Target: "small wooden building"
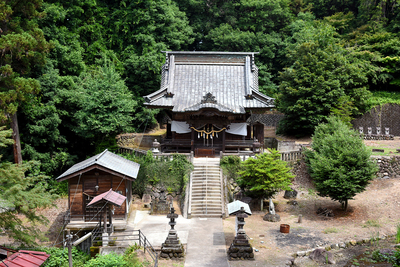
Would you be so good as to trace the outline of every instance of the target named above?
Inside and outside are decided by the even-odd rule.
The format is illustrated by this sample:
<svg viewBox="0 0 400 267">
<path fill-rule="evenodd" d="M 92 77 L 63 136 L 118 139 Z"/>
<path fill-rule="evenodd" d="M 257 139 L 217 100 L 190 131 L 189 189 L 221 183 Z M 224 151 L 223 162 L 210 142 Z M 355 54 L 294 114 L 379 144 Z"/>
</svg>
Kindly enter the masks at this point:
<svg viewBox="0 0 400 267">
<path fill-rule="evenodd" d="M 126 199 L 119 207 L 115 207 L 114 211 L 113 220 L 121 220 L 126 222 L 130 204 L 132 199 L 132 182 L 136 179 L 140 166 L 138 163 L 133 162 L 106 150 L 101 153 L 74 165 L 55 180 L 60 181 L 68 180 L 68 202 L 69 212 L 66 216 L 66 221 L 71 224 L 83 224 L 85 228 L 91 228 L 88 226 L 97 224 L 107 210 L 99 206 L 88 206 L 93 198 L 110 190 L 114 191 L 126 197 Z"/>
<path fill-rule="evenodd" d="M 167 128 L 167 138 L 161 141 L 162 152 L 186 152 L 193 151 L 196 156 L 211 155 L 221 152 L 237 152 L 242 149 L 252 149 L 255 138 L 262 144 L 264 140 L 264 125 L 260 123 L 247 123 L 247 119 L 253 114 L 261 114 L 274 107 L 274 99 L 261 93 L 258 88 L 258 69 L 254 61 L 254 52 L 175 52 L 166 52 L 166 62 L 162 68 L 161 88 L 157 91 L 144 97 L 146 106 L 150 108 L 160 108 L 165 110 L 170 119 Z"/>
</svg>

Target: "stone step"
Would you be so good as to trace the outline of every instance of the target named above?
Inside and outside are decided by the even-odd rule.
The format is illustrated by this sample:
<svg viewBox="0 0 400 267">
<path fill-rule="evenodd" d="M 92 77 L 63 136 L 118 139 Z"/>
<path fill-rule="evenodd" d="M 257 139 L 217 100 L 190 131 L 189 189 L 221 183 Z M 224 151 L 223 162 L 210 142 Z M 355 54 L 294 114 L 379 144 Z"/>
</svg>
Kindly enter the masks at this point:
<svg viewBox="0 0 400 267">
<path fill-rule="evenodd" d="M 221 173 L 220 166 L 220 162 L 219 158 L 195 158 L 193 161 L 194 169 L 191 177 L 192 181 L 191 200 L 191 217 L 222 217 L 222 201 L 221 197 L 222 193 L 220 177 Z"/>
<path fill-rule="evenodd" d="M 192 181 L 220 181 L 220 177 L 218 176 L 214 177 L 210 176 L 209 177 L 201 176 L 192 176 Z"/>
<path fill-rule="evenodd" d="M 219 194 L 221 193 L 221 189 L 205 190 L 206 189 L 197 188 L 193 188 L 192 191 L 193 194 Z"/>
<path fill-rule="evenodd" d="M 220 207 L 208 207 L 207 205 L 207 209 L 204 205 L 203 207 L 193 207 L 192 211 L 192 215 L 194 213 L 217 213 L 222 211 L 222 208 Z"/>
<path fill-rule="evenodd" d="M 197 180 L 192 180 L 192 186 L 198 185 L 199 186 L 207 185 L 212 186 L 216 186 L 220 187 L 221 185 L 221 183 L 219 179 L 217 180 L 206 180 L 208 181 L 204 180 L 196 179 Z"/>
<path fill-rule="evenodd" d="M 209 210 L 221 210 L 221 204 L 209 203 L 192 203 L 192 211 L 197 210 L 203 210 L 207 208 Z"/>
</svg>

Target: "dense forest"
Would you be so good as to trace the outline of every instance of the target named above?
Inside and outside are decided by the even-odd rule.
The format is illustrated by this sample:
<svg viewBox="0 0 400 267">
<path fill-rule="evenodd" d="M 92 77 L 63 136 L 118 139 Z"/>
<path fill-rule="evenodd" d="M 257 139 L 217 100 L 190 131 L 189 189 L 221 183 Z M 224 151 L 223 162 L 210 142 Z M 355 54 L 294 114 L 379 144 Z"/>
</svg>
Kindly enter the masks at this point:
<svg viewBox="0 0 400 267">
<path fill-rule="evenodd" d="M 22 160 L 39 160 L 41 172 L 54 177 L 76 162 L 115 144 L 115 136 L 120 133 L 147 130 L 162 114 L 157 110 L 148 110 L 143 105 L 143 96 L 159 89 L 160 69 L 166 58 L 162 51 L 244 51 L 259 52 L 255 62 L 259 68 L 260 91 L 276 99 L 277 109 L 287 115 L 278 130 L 283 133 L 298 133 L 309 134 L 333 112 L 347 122 L 369 109 L 386 95 L 395 102 L 395 92 L 400 92 L 400 0 L 358 0 L 354 1 L 298 0 L 138 0 L 132 1 L 78 0 L 5 0 L 0 3 L 0 104 L 2 108 L 1 121 L 5 125 L 19 126 L 20 145 Z M 14 161 L 12 148 L 4 152 L 2 160 Z"/>
</svg>

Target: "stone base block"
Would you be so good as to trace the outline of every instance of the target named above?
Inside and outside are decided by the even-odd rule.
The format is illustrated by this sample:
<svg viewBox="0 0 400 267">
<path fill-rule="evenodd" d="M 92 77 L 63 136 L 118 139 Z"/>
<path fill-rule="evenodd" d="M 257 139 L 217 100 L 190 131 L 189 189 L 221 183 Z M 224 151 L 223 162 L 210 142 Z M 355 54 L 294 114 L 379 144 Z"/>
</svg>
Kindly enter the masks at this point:
<svg viewBox="0 0 400 267">
<path fill-rule="evenodd" d="M 277 214 L 272 214 L 268 213 L 264 215 L 263 218 L 264 221 L 275 222 L 279 222 L 280 220 L 280 216 Z"/>
</svg>

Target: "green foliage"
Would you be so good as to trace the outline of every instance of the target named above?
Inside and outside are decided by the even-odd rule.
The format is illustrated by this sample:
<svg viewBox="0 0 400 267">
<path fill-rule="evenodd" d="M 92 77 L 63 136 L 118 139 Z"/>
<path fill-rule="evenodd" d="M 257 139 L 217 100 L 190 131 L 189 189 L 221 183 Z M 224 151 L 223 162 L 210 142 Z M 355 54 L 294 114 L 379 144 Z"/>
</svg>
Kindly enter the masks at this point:
<svg viewBox="0 0 400 267">
<path fill-rule="evenodd" d="M 36 208 L 45 207 L 51 206 L 56 196 L 49 191 L 45 182 L 46 177 L 38 172 L 38 163 L 31 161 L 18 164 L 13 164 L 9 162 L 0 162 L 0 201 L 3 208 L 0 218 L 0 226 L 1 232 L 22 243 L 28 245 L 32 245 L 36 244 L 36 238 L 44 239 L 43 233 L 38 230 L 36 224 L 48 223 L 44 216 L 36 214 Z M 4 147 L 11 142 L 7 139 L 11 131 L 5 131 L 3 127 L 0 130 L 0 147 Z"/>
<path fill-rule="evenodd" d="M 329 197 L 333 200 L 338 201 L 347 207 L 347 200 L 352 198 L 358 193 L 363 192 L 376 173 L 377 169 L 376 164 L 370 158 L 371 153 L 364 144 L 358 133 L 350 128 L 336 117 L 329 117 L 327 123 L 318 125 L 312 138 L 311 150 L 306 150 L 306 161 L 309 168 L 309 172 L 313 180 L 319 195 L 325 197 Z"/>
<path fill-rule="evenodd" d="M 400 105 L 400 92 L 377 91 L 372 91 L 372 96 L 368 101 L 369 110 L 376 106 L 382 106 L 386 104 L 396 104 Z"/>
<path fill-rule="evenodd" d="M 299 135 L 311 134 L 319 123 L 325 122 L 332 111 L 348 122 L 351 116 L 366 109 L 366 100 L 370 94 L 367 90 L 368 74 L 369 70 L 367 61 L 359 59 L 353 48 L 343 48 L 335 37 L 336 33 L 334 28 L 324 23 L 316 23 L 312 25 L 306 25 L 292 35 L 296 42 L 290 49 L 290 57 L 293 63 L 281 73 L 280 93 L 277 99 L 277 108 L 286 115 L 280 125 L 280 131 L 285 133 Z"/>
<path fill-rule="evenodd" d="M 124 255 L 124 259 L 127 263 L 127 267 L 129 266 L 135 267 L 150 266 L 152 265 L 148 262 L 145 262 L 141 263 L 138 258 L 137 255 L 136 250 L 140 249 L 140 247 L 135 243 L 136 244 L 132 245 L 125 250 Z"/>
<path fill-rule="evenodd" d="M 239 184 L 254 193 L 256 196 L 268 198 L 272 197 L 274 194 L 280 190 L 291 190 L 291 180 L 295 176 L 290 173 L 290 169 L 287 165 L 287 162 L 280 160 L 280 153 L 273 149 L 268 153 L 256 155 L 256 158 L 250 158 L 242 163 L 242 170 L 238 172 L 240 176 L 239 180 Z"/>
<path fill-rule="evenodd" d="M 50 256 L 45 262 L 42 267 L 67 267 L 69 266 L 68 259 L 68 249 L 66 248 L 48 247 L 43 247 L 36 250 L 44 252 L 51 255 Z M 77 247 L 73 247 L 72 250 L 73 266 L 84 266 L 85 262 L 90 259 L 90 256 L 76 248 Z"/>
<path fill-rule="evenodd" d="M 93 258 L 86 262 L 84 266 L 87 267 L 96 267 L 100 266 L 105 267 L 123 267 L 127 266 L 127 262 L 125 260 L 123 255 L 118 255 L 114 253 L 109 254 L 105 255 L 100 255 Z"/>
<path fill-rule="evenodd" d="M 171 161 L 165 161 L 154 159 L 151 151 L 148 151 L 146 156 L 136 156 L 129 154 L 121 155 L 124 157 L 139 163 L 141 166 L 137 178 L 133 184 L 133 190 L 135 194 L 143 195 L 147 185 L 154 185 L 161 184 L 170 191 L 176 192 L 180 194 L 184 192 L 190 173 L 193 169 L 193 165 L 187 160 L 186 156 L 179 154 L 174 154 Z"/>
<path fill-rule="evenodd" d="M 398 224 L 396 228 L 397 228 L 395 239 L 396 240 L 396 244 L 399 244 L 400 242 L 400 224 Z"/>
<path fill-rule="evenodd" d="M 221 159 L 220 164 L 220 165 L 224 173 L 227 177 L 236 181 L 238 180 L 239 176 L 238 172 L 241 170 L 242 166 L 240 157 L 236 156 L 225 156 Z"/>
<path fill-rule="evenodd" d="M 9 114 L 16 114 L 20 102 L 26 101 L 30 94 L 38 93 L 39 85 L 35 79 L 28 77 L 34 65 L 44 65 L 45 53 L 49 51 L 50 45 L 45 39 L 42 32 L 38 27 L 36 20 L 44 15 L 36 10 L 42 5 L 42 0 L 25 0 L 15 2 L 7 1 L 0 4 L 0 21 L 2 25 L 2 29 L 0 35 L 0 49 L 2 52 L 0 55 L 0 74 L 2 78 L 0 81 L 0 106 L 3 111 L 0 115 L 0 121 L 4 122 Z"/>
<path fill-rule="evenodd" d="M 372 258 L 377 262 L 386 262 L 391 263 L 393 267 L 399 267 L 400 265 L 400 251 L 396 251 L 392 254 L 381 254 L 379 250 L 372 252 Z"/>
</svg>

